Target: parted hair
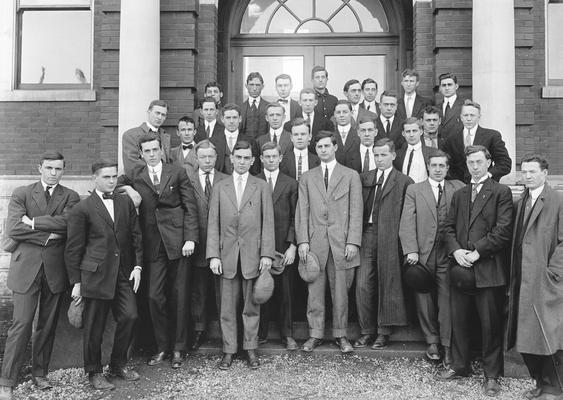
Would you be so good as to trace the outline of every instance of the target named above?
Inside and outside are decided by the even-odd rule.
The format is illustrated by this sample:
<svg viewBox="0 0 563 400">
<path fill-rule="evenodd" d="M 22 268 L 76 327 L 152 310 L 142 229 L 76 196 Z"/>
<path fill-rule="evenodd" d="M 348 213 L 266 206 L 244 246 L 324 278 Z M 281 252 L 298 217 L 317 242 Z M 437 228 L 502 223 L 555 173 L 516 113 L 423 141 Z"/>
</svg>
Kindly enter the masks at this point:
<svg viewBox="0 0 563 400">
<path fill-rule="evenodd" d="M 118 167 L 118 163 L 117 162 L 101 159 L 93 163 L 91 166 L 92 173 L 95 174 L 101 169 L 104 168 L 113 167 L 117 168 Z"/>
</svg>

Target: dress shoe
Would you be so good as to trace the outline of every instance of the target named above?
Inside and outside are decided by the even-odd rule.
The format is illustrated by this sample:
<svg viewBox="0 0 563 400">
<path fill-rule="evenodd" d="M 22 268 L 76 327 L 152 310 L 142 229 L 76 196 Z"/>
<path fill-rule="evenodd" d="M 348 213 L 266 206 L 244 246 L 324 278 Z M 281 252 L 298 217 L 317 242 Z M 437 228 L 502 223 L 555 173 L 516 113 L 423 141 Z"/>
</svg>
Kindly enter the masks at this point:
<svg viewBox="0 0 563 400">
<path fill-rule="evenodd" d="M 183 359 L 182 355 L 180 351 L 174 351 L 173 354 L 171 362 L 171 366 L 173 369 L 177 369 L 181 367 L 183 363 Z"/>
<path fill-rule="evenodd" d="M 438 361 L 440 360 L 440 356 L 438 346 L 437 344 L 429 344 L 427 347 L 426 352 L 426 356 L 429 360 L 434 361 Z"/>
<path fill-rule="evenodd" d="M 306 352 L 311 352 L 322 343 L 322 340 L 317 338 L 310 337 L 302 346 L 302 350 Z"/>
<path fill-rule="evenodd" d="M 191 348 L 192 351 L 195 351 L 199 349 L 199 348 L 202 344 L 204 340 L 204 332 L 202 331 L 195 331 L 193 341 Z"/>
<path fill-rule="evenodd" d="M 169 357 L 169 354 L 166 352 L 161 352 L 152 356 L 147 362 L 148 365 L 150 366 L 154 366 L 160 364 Z"/>
<path fill-rule="evenodd" d="M 354 343 L 354 347 L 357 348 L 363 348 L 369 346 L 374 342 L 375 336 L 371 334 L 367 334 L 360 336 Z"/>
<path fill-rule="evenodd" d="M 523 394 L 523 397 L 528 400 L 535 399 L 541 395 L 542 393 L 542 388 L 540 387 L 534 387 L 536 388 L 526 390 Z"/>
<path fill-rule="evenodd" d="M 340 348 L 340 349 L 343 354 L 350 353 L 354 351 L 353 347 L 346 337 L 336 338 L 336 343 Z"/>
<path fill-rule="evenodd" d="M 101 373 L 96 373 L 90 376 L 89 377 L 89 381 L 92 387 L 96 390 L 111 390 L 115 389 L 115 385 L 114 385 L 107 380 L 105 376 Z"/>
<path fill-rule="evenodd" d="M 47 378 L 42 376 L 34 376 L 33 375 L 32 380 L 37 389 L 42 390 L 47 390 L 52 388 L 51 384 Z"/>
<path fill-rule="evenodd" d="M 140 379 L 140 375 L 135 371 L 131 370 L 128 370 L 121 366 L 110 365 L 108 373 L 108 375 L 112 377 L 116 377 L 122 379 L 126 381 L 136 381 Z"/>
<path fill-rule="evenodd" d="M 485 378 L 484 382 L 483 383 L 483 392 L 486 396 L 493 397 L 497 397 L 501 390 L 501 388 L 497 378 Z"/>
<path fill-rule="evenodd" d="M 294 338 L 289 336 L 282 339 L 282 343 L 284 343 L 287 351 L 294 351 L 299 349 L 298 345 Z"/>
<path fill-rule="evenodd" d="M 436 379 L 442 381 L 450 381 L 456 379 L 458 379 L 465 376 L 466 375 L 458 374 L 454 369 L 450 368 L 449 368 L 442 370 L 437 376 L 436 374 Z"/>
<path fill-rule="evenodd" d="M 249 350 L 248 349 L 247 354 L 248 365 L 250 369 L 256 369 L 259 367 L 260 363 L 256 354 L 254 350 Z"/>
<path fill-rule="evenodd" d="M 8 386 L 0 386 L 0 400 L 12 400 L 13 398 L 13 388 Z"/>
<path fill-rule="evenodd" d="M 233 359 L 232 361 L 232 359 L 233 355 L 229 353 L 224 353 L 223 357 L 218 366 L 219 369 L 223 370 L 227 370 L 231 367 Z"/>
<path fill-rule="evenodd" d="M 443 364 L 444 368 L 448 369 L 451 365 L 453 360 L 452 359 L 451 347 L 447 346 L 444 346 L 443 350 L 444 350 L 443 360 Z"/>
<path fill-rule="evenodd" d="M 389 335 L 378 334 L 377 338 L 372 346 L 372 349 L 377 350 L 383 349 L 388 346 L 389 340 Z"/>
</svg>

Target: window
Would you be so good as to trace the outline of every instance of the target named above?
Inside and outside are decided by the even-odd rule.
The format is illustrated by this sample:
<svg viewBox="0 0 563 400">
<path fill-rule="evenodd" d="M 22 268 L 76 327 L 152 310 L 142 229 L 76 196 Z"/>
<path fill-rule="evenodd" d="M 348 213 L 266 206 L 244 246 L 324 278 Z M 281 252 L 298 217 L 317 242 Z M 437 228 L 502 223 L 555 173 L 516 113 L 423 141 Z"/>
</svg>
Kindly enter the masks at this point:
<svg viewBox="0 0 563 400">
<path fill-rule="evenodd" d="M 294 34 L 345 33 L 361 33 L 388 32 L 389 28 L 385 13 L 379 1 L 375 0 L 251 0 L 243 17 L 241 27 L 241 33 L 262 34 Z"/>
<path fill-rule="evenodd" d="M 563 63 L 560 62 L 563 60 L 563 42 L 561 39 L 563 36 L 563 0 L 547 0 L 546 3 L 546 57 L 546 87 L 543 88 L 543 97 L 563 97 Z"/>
<path fill-rule="evenodd" d="M 92 89 L 93 21 L 92 0 L 3 0 L 0 9 L 0 25 L 5 25 L 0 34 L 0 56 L 10 61 L 9 68 L 3 68 L 0 72 L 0 100 L 9 101 L 62 101 L 95 100 L 95 94 Z"/>
</svg>

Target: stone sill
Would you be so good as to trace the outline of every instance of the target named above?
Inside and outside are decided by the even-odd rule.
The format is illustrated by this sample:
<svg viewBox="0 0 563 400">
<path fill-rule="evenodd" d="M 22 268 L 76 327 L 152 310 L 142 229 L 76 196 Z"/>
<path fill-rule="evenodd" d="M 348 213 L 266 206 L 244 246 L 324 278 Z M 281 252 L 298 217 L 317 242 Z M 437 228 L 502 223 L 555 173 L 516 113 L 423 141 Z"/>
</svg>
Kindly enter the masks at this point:
<svg viewBox="0 0 563 400">
<path fill-rule="evenodd" d="M 543 87 L 542 88 L 542 98 L 563 98 L 563 86 L 545 86 Z"/>
<path fill-rule="evenodd" d="M 83 89 L 75 90 L 66 89 L 64 90 L 22 90 L 0 91 L 0 102 L 32 102 L 43 101 L 47 102 L 68 101 L 96 101 L 96 90 Z"/>
</svg>

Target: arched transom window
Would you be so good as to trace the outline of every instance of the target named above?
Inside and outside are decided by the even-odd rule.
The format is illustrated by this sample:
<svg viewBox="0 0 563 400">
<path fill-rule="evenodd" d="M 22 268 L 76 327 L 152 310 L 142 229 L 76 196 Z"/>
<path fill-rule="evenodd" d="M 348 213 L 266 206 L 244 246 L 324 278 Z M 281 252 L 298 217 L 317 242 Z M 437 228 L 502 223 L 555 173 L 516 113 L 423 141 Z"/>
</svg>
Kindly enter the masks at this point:
<svg viewBox="0 0 563 400">
<path fill-rule="evenodd" d="M 389 31 L 388 23 L 383 9 L 379 0 L 250 0 L 242 20 L 240 33 L 247 34 L 297 34 L 342 33 L 364 33 L 385 32 Z"/>
</svg>

